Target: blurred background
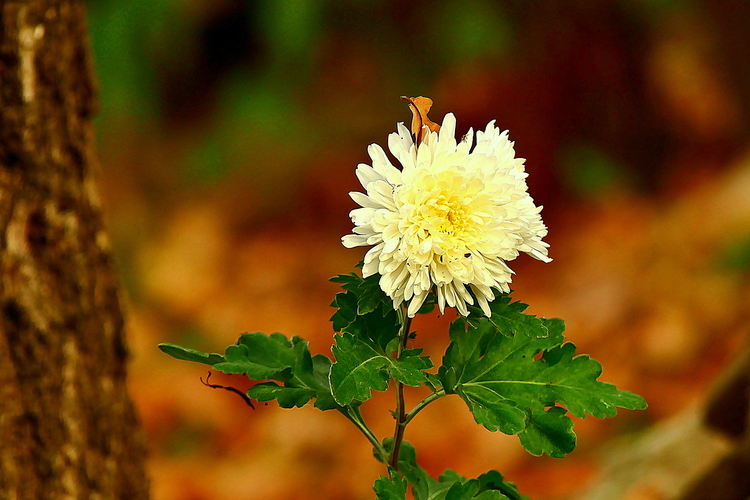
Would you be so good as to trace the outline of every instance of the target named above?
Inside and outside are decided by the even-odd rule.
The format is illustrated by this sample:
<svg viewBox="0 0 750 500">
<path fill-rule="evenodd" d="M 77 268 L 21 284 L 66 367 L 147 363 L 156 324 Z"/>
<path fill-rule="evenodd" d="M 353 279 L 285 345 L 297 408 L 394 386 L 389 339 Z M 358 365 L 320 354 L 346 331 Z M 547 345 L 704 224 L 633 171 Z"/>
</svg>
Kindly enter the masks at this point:
<svg viewBox="0 0 750 500">
<path fill-rule="evenodd" d="M 360 189 L 353 171 L 373 141 L 382 144 L 398 122 L 412 119 L 400 95 L 432 97 L 431 119 L 439 123 L 447 111 L 457 115 L 459 135 L 492 119 L 516 141 L 517 156 L 526 158 L 530 190 L 549 228 L 550 265 L 523 256 L 515 261 L 514 298 L 530 304 L 532 313 L 566 320 L 568 339 L 604 364 L 603 380 L 643 395 L 651 405 L 647 412 L 621 412 L 615 419 L 576 421 L 579 447 L 564 460 L 529 457 L 515 437 L 491 433 L 475 424 L 459 398 L 443 398 L 422 413 L 407 431 L 406 439 L 417 446 L 419 461 L 434 476 L 449 467 L 470 478 L 496 468 L 533 499 L 668 499 L 677 487 L 651 466 L 638 475 L 613 473 L 622 457 L 654 456 L 650 439 L 688 443 L 689 467 L 707 466 L 725 448 L 708 438 L 703 457 L 688 432 L 716 379 L 746 345 L 750 299 L 750 3 L 740 0 L 497 1 L 487 0 L 405 1 L 341 0 L 89 0 L 90 28 L 101 95 L 96 137 L 101 160 L 100 187 L 108 226 L 126 290 L 131 351 L 130 389 L 153 447 L 150 465 L 155 500 L 371 499 L 373 481 L 383 472 L 365 439 L 336 412 L 279 409 L 275 403 L 249 408 L 233 394 L 204 387 L 205 366 L 168 359 L 155 345 L 166 341 L 218 353 L 246 331 L 279 332 L 309 339 L 312 353 L 331 353 L 330 301 L 339 288 L 327 278 L 354 270 L 366 249 L 343 249 L 339 238 L 351 230 L 349 191 Z M 415 324 L 421 345 L 438 360 L 446 346 L 448 315 L 421 318 Z M 363 411 L 380 437 L 392 434 L 393 392 L 377 394 Z M 597 497 L 614 475 L 629 484 Z M 242 379 L 216 376 L 211 381 L 246 388 Z"/>
</svg>

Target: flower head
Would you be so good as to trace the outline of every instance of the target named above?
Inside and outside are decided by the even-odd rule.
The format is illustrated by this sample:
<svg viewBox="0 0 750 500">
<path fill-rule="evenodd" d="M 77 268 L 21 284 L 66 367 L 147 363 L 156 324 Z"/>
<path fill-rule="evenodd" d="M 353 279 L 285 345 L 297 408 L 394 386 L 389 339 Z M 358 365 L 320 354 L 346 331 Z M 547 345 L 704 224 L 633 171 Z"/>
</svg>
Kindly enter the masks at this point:
<svg viewBox="0 0 750 500">
<path fill-rule="evenodd" d="M 523 159 L 515 158 L 514 143 L 509 141 L 507 131 L 501 133 L 492 120 L 484 130 L 476 132 L 476 145 L 472 129 L 458 143 L 455 138 L 456 120 L 450 112 L 445 117 L 441 127 L 421 127 L 416 144 L 409 130 L 401 122 L 387 140 L 390 151 L 400 164 L 400 169 L 393 165 L 380 145 L 370 144 L 368 151 L 373 165 L 360 164 L 355 172 L 366 193 L 354 192 L 349 194 L 360 207 L 349 213 L 354 224 L 353 234 L 342 237 L 345 247 L 373 246 L 364 256 L 363 277 L 379 273 L 381 289 L 393 300 L 395 309 L 408 300 L 408 315 L 413 318 L 434 287 L 441 312 L 448 305 L 467 315 L 467 305 L 474 305 L 474 296 L 486 315 L 491 315 L 488 303 L 494 299 L 493 289 L 508 293 L 513 272 L 506 263 L 523 252 L 548 263 L 547 244 L 541 240 L 547 233 L 540 211 L 528 193 Z"/>
</svg>

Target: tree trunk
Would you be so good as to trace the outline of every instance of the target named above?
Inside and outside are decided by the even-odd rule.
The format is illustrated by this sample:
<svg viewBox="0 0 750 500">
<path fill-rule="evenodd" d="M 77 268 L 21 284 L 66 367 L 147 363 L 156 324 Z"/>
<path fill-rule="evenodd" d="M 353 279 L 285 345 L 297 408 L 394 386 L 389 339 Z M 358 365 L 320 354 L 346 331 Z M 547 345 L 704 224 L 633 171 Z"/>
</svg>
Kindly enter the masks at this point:
<svg viewBox="0 0 750 500">
<path fill-rule="evenodd" d="M 144 471 L 145 445 L 125 383 L 127 352 L 115 270 L 92 186 L 92 171 L 95 161 L 92 122 L 94 95 L 84 2 L 73 0 L 0 0 L 0 280 L 0 499 L 147 499 L 149 485 Z"/>
</svg>

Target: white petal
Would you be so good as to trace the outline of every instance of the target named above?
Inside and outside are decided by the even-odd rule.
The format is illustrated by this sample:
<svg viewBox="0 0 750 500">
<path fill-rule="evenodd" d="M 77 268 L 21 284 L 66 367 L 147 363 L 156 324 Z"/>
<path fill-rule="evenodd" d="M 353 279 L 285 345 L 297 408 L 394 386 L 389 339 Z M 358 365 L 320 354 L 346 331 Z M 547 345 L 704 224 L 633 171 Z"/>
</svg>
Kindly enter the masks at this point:
<svg viewBox="0 0 750 500">
<path fill-rule="evenodd" d="M 390 151 L 398 160 L 404 168 L 413 168 L 415 157 L 415 150 L 413 141 L 410 133 L 403 123 L 399 123 L 397 127 L 398 131 L 389 135 L 388 140 L 388 146 Z"/>
<path fill-rule="evenodd" d="M 384 206 L 381 204 L 376 202 L 369 197 L 365 194 L 360 192 L 353 191 L 348 194 L 356 203 L 363 207 L 374 208 L 381 208 Z"/>
<path fill-rule="evenodd" d="M 342 237 L 342 244 L 347 248 L 354 248 L 354 247 L 367 245 L 367 238 L 359 235 L 350 234 Z"/>
<path fill-rule="evenodd" d="M 368 153 L 373 162 L 373 167 L 377 173 L 381 175 L 388 182 L 393 185 L 401 184 L 401 171 L 392 165 L 382 148 L 377 144 L 371 144 L 368 148 Z"/>
<path fill-rule="evenodd" d="M 358 165 L 355 173 L 361 184 L 366 190 L 368 186 L 372 182 L 380 180 L 385 180 L 385 177 L 379 173 L 369 165 L 363 163 Z"/>
<path fill-rule="evenodd" d="M 412 318 L 415 316 L 425 301 L 429 293 L 425 292 L 418 295 L 416 295 L 412 298 L 407 311 L 407 315 Z"/>
<path fill-rule="evenodd" d="M 377 181 L 369 184 L 367 189 L 368 195 L 373 201 L 380 204 L 384 207 L 395 211 L 396 207 L 393 200 L 394 193 L 393 186 L 385 181 Z"/>
<path fill-rule="evenodd" d="M 376 212 L 376 210 L 372 208 L 358 208 L 360 209 L 355 209 L 350 212 L 350 217 L 354 224 L 360 226 L 369 223 L 373 218 Z"/>
</svg>

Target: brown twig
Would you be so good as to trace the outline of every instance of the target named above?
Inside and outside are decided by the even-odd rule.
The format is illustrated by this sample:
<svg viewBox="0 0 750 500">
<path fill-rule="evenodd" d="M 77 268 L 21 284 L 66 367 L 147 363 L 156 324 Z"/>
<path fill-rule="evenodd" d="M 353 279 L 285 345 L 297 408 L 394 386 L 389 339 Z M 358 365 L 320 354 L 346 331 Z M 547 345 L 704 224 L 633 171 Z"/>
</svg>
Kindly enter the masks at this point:
<svg viewBox="0 0 750 500">
<path fill-rule="evenodd" d="M 200 377 L 200 381 L 206 386 L 215 389 L 221 389 L 229 391 L 238 394 L 245 402 L 248 405 L 252 408 L 255 409 L 254 405 L 249 397 L 241 391 L 233 387 L 231 387 L 214 384 L 209 383 L 210 377 L 212 376 L 212 372 L 209 371 L 205 381 L 204 382 L 203 377 Z"/>
</svg>

